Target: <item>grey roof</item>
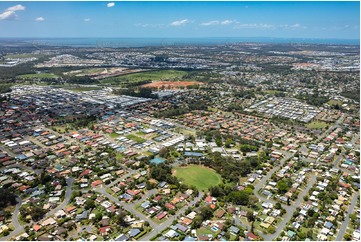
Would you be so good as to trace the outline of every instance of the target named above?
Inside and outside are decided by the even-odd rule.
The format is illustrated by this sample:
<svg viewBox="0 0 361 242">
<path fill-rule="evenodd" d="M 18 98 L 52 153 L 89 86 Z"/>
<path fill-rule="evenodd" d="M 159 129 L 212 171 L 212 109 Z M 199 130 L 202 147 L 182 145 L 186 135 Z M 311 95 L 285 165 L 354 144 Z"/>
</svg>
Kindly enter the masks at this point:
<svg viewBox="0 0 361 242">
<path fill-rule="evenodd" d="M 130 229 L 129 234 L 130 237 L 134 237 L 138 235 L 141 231 L 138 229 Z"/>
<path fill-rule="evenodd" d="M 125 241 L 129 240 L 129 237 L 124 234 L 121 234 L 120 236 L 115 239 L 115 241 Z"/>
</svg>

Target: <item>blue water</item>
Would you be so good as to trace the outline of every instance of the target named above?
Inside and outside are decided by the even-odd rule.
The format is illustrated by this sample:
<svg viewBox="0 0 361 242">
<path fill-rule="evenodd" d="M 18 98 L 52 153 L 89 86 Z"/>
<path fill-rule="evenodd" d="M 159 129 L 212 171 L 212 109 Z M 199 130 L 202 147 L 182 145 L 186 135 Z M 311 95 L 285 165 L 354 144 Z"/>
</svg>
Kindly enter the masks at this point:
<svg viewBox="0 0 361 242">
<path fill-rule="evenodd" d="M 46 45 L 49 46 L 61 46 L 84 47 L 97 47 L 102 48 L 106 47 L 115 48 L 137 47 L 158 46 L 175 46 L 198 45 L 219 45 L 241 43 L 283 43 L 285 44 L 296 43 L 325 44 L 357 45 L 360 45 L 360 39 L 323 39 L 301 38 L 281 38 L 259 37 L 234 37 L 232 38 L 220 37 L 218 38 L 21 38 L 15 39 L 0 38 L 0 42 L 4 41 L 8 42 L 10 40 L 26 42 L 36 46 Z"/>
</svg>

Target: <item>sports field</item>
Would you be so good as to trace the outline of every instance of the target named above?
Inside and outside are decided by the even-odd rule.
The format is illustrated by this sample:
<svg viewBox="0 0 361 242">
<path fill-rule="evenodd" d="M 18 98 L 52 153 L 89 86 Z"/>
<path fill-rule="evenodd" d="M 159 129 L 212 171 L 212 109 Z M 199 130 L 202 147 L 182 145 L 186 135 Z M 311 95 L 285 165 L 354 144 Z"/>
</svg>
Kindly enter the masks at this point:
<svg viewBox="0 0 361 242">
<path fill-rule="evenodd" d="M 306 127 L 313 129 L 321 129 L 325 128 L 328 124 L 326 122 L 320 121 L 313 121 L 313 122 L 306 124 Z"/>
<path fill-rule="evenodd" d="M 190 166 L 182 167 L 178 167 L 173 170 L 173 174 L 185 184 L 191 186 L 193 186 L 192 185 L 196 187 L 200 190 L 207 190 L 209 187 L 214 186 L 221 183 L 222 181 L 221 177 L 217 172 L 212 169 L 203 166 L 195 165 L 188 165 Z"/>
<path fill-rule="evenodd" d="M 33 79 L 31 78 L 40 79 L 46 79 L 44 78 L 50 79 L 54 79 L 58 78 L 58 76 L 52 73 L 38 73 L 36 74 L 28 74 L 16 76 L 16 78 L 21 79 Z"/>
</svg>

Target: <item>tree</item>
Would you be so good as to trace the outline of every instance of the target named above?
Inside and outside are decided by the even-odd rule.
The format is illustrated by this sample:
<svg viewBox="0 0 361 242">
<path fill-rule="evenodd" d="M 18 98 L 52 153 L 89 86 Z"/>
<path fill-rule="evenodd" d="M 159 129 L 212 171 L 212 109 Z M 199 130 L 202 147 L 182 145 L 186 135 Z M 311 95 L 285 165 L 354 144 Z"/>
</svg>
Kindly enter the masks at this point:
<svg viewBox="0 0 361 242">
<path fill-rule="evenodd" d="M 126 223 L 125 218 L 127 214 L 124 210 L 120 210 L 118 215 L 116 216 L 116 220 L 117 224 L 120 224 L 118 225 L 125 227 L 123 226 L 127 226 L 127 221 Z"/>
<path fill-rule="evenodd" d="M 267 228 L 267 232 L 271 234 L 274 234 L 276 231 L 274 226 L 271 226 Z"/>
<path fill-rule="evenodd" d="M 249 196 L 246 192 L 242 191 L 233 191 L 227 196 L 227 200 L 235 204 L 240 205 L 247 205 L 249 202 Z"/>
<path fill-rule="evenodd" d="M 8 189 L 2 188 L 0 188 L 0 209 L 2 209 L 9 205 L 15 205 L 16 203 L 16 195 Z"/>
<path fill-rule="evenodd" d="M 310 230 L 307 231 L 307 237 L 312 240 L 313 236 L 313 232 L 311 228 Z"/>
<path fill-rule="evenodd" d="M 352 240 L 352 236 L 348 233 L 345 233 L 344 238 L 346 241 L 351 241 Z"/>
<path fill-rule="evenodd" d="M 225 147 L 228 148 L 230 148 L 233 143 L 232 139 L 228 138 L 225 143 Z"/>
<path fill-rule="evenodd" d="M 282 180 L 278 182 L 276 186 L 277 187 L 280 194 L 283 194 L 287 192 L 290 188 L 288 184 L 283 180 Z"/>
<path fill-rule="evenodd" d="M 277 202 L 275 205 L 276 210 L 277 209 L 281 209 L 282 207 L 281 203 Z"/>
<path fill-rule="evenodd" d="M 256 219 L 256 217 L 255 217 L 253 212 L 248 211 L 246 216 L 248 221 L 251 223 L 251 231 L 253 234 L 254 230 L 254 223 Z"/>
<path fill-rule="evenodd" d="M 95 206 L 95 204 L 94 200 L 88 199 L 85 203 L 85 208 L 86 210 L 91 209 L 93 209 Z"/>
<path fill-rule="evenodd" d="M 213 216 L 213 212 L 211 208 L 209 206 L 205 206 L 200 209 L 200 214 L 203 218 L 203 220 L 205 220 L 209 219 Z"/>
<path fill-rule="evenodd" d="M 230 238 L 230 232 L 228 231 L 224 234 L 224 238 L 227 240 L 231 239 Z"/>
</svg>

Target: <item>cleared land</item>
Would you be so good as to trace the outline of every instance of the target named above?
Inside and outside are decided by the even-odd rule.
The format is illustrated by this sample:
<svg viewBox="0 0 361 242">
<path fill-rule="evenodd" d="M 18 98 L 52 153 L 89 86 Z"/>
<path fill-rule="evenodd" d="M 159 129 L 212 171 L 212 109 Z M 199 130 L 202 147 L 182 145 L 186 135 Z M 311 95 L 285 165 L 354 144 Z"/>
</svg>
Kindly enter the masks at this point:
<svg viewBox="0 0 361 242">
<path fill-rule="evenodd" d="M 221 183 L 222 181 L 221 176 L 215 171 L 209 168 L 203 166 L 195 165 L 188 165 L 190 166 L 182 167 L 178 167 L 173 170 L 173 175 L 174 175 L 181 180 L 184 184 L 197 187 L 197 189 L 202 190 L 207 190 L 209 187 L 214 186 Z"/>
<path fill-rule="evenodd" d="M 9 54 L 5 56 L 5 58 L 18 59 L 28 58 L 37 57 L 41 57 L 45 55 L 39 54 L 28 53 L 24 53 L 22 54 Z"/>
<path fill-rule="evenodd" d="M 174 82 L 166 81 L 157 81 L 159 82 L 155 82 L 143 85 L 142 87 L 155 88 L 161 88 L 163 87 L 168 89 L 171 88 L 176 88 L 190 86 L 194 85 L 203 84 L 199 82 L 183 81 L 178 81 Z"/>
<path fill-rule="evenodd" d="M 34 78 L 37 79 L 35 78 L 42 79 L 54 79 L 58 78 L 58 76 L 52 73 L 38 73 L 34 74 L 28 74 L 16 76 L 16 78 L 21 79 L 30 79 Z"/>
<path fill-rule="evenodd" d="M 98 79 L 112 78 L 117 76 L 146 71 L 148 70 L 142 69 L 130 69 L 119 67 L 115 67 L 113 68 L 89 68 L 71 71 L 69 72 L 64 72 L 65 75 L 76 76 L 89 76 Z"/>
<path fill-rule="evenodd" d="M 118 84 L 131 83 L 150 80 L 149 81 L 170 80 L 178 80 L 183 79 L 181 78 L 187 74 L 187 72 L 185 71 L 169 70 L 161 70 L 159 71 L 150 71 L 138 73 L 123 75 L 110 78 L 107 78 L 100 81 L 102 83 L 109 83 Z"/>
</svg>

